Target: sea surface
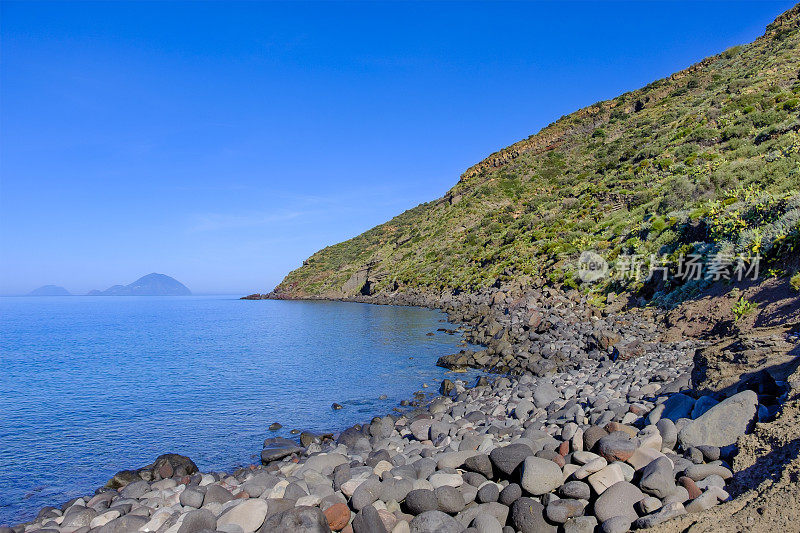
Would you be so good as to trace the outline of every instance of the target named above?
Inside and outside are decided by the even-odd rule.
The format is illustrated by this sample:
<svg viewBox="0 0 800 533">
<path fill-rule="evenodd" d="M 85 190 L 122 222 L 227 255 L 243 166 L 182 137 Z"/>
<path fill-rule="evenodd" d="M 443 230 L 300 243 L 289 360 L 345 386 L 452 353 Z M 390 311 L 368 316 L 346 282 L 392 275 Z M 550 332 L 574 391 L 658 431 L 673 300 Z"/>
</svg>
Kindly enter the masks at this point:
<svg viewBox="0 0 800 533">
<path fill-rule="evenodd" d="M 459 337 L 435 331 L 447 325 L 441 312 L 426 309 L 333 302 L 245 301 L 229 296 L 153 297 L 8 297 L 0 298 L 0 524 L 12 524 L 33 518 L 41 507 L 93 492 L 119 470 L 145 466 L 161 453 L 174 452 L 190 456 L 202 471 L 225 470 L 257 461 L 265 437 L 289 436 L 289 430 L 336 431 L 386 413 L 427 383 L 432 393 L 447 371 L 434 365 L 438 357 L 456 351 Z M 267 429 L 275 420 L 285 427 L 275 433 Z M 331 410 L 333 401 L 344 405 L 343 410 Z M 457 378 L 472 379 L 474 375 L 457 374 Z"/>
</svg>

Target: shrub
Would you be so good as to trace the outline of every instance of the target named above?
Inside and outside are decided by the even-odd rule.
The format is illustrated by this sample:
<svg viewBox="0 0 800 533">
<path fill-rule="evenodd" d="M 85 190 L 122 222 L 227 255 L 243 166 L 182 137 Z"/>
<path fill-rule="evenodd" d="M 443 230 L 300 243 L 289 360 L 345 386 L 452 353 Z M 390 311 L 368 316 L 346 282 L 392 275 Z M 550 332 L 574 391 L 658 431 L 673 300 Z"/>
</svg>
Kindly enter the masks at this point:
<svg viewBox="0 0 800 533">
<path fill-rule="evenodd" d="M 741 297 L 733 308 L 732 310 L 734 315 L 735 321 L 738 321 L 745 316 L 749 315 L 756 310 L 758 306 L 753 302 L 750 301 L 743 297 Z"/>
<path fill-rule="evenodd" d="M 795 291 L 800 292 L 800 271 L 799 271 L 793 275 L 790 279 L 790 285 Z"/>
</svg>

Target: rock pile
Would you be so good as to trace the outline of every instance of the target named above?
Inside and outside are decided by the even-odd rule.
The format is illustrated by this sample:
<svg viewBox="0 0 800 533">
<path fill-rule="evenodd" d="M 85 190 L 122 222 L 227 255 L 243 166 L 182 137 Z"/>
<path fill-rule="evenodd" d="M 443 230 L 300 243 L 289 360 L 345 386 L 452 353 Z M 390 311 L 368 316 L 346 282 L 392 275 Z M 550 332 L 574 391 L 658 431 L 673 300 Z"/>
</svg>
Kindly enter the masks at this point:
<svg viewBox="0 0 800 533">
<path fill-rule="evenodd" d="M 612 296 L 607 310 L 602 311 L 588 301 L 585 295 L 576 290 L 563 291 L 546 285 L 543 279 L 526 282 L 515 281 L 499 288 L 494 287 L 474 293 L 445 293 L 438 296 L 416 291 L 349 298 L 369 303 L 413 305 L 439 308 L 447 312 L 451 322 L 460 323 L 468 341 L 485 347 L 478 351 L 466 350 L 440 358 L 438 365 L 453 369 L 469 367 L 505 374 L 522 374 L 528 372 L 541 376 L 578 367 L 587 359 L 596 360 L 635 357 L 658 349 L 656 345 L 660 339 L 657 316 L 649 309 L 622 313 L 623 301 Z"/>
</svg>

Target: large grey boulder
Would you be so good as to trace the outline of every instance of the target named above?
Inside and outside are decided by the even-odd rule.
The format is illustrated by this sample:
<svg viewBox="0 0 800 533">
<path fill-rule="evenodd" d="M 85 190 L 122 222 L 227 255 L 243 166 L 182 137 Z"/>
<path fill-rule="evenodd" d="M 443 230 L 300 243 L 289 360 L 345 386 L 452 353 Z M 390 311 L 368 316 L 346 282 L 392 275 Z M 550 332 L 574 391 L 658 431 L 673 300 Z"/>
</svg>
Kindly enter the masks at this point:
<svg viewBox="0 0 800 533">
<path fill-rule="evenodd" d="M 622 481 L 613 485 L 604 491 L 597 499 L 594 505 L 594 513 L 599 521 L 603 522 L 617 516 L 623 516 L 627 518 L 629 522 L 635 521 L 638 517 L 633 505 L 646 497 L 639 488 L 628 482 Z"/>
<path fill-rule="evenodd" d="M 288 439 L 277 437 L 265 440 L 263 449 L 261 453 L 261 462 L 265 465 L 273 461 L 279 460 L 293 454 L 300 454 L 304 449 L 296 444 L 298 443 Z"/>
<path fill-rule="evenodd" d="M 545 508 L 541 503 L 531 498 L 524 497 L 518 499 L 513 505 L 511 509 L 511 519 L 514 529 L 522 533 L 557 533 L 558 529 L 557 527 L 548 523 L 544 517 Z"/>
<path fill-rule="evenodd" d="M 676 490 L 675 478 L 673 471 L 673 464 L 665 455 L 652 461 L 641 469 L 641 474 L 640 487 L 643 491 L 660 499 L 666 498 Z"/>
<path fill-rule="evenodd" d="M 553 491 L 561 485 L 563 481 L 563 474 L 561 468 L 553 461 L 533 456 L 528 456 L 523 463 L 522 472 L 520 485 L 529 493 L 537 496 Z"/>
<path fill-rule="evenodd" d="M 528 456 L 532 456 L 534 452 L 528 445 L 520 443 L 515 443 L 502 447 L 498 447 L 492 450 L 489 456 L 493 465 L 497 471 L 501 472 L 509 477 L 516 469 Z"/>
<path fill-rule="evenodd" d="M 533 394 L 533 401 L 536 407 L 541 408 L 545 408 L 561 396 L 560 392 L 550 382 L 542 381 L 535 386 Z"/>
<path fill-rule="evenodd" d="M 756 416 L 758 401 L 756 393 L 747 389 L 727 399 L 712 407 L 703 414 L 683 427 L 678 433 L 678 440 L 684 449 L 694 446 L 707 445 L 722 447 L 735 444 L 739 436 L 743 435 L 751 428 Z"/>
<path fill-rule="evenodd" d="M 690 415 L 696 401 L 691 397 L 682 393 L 676 393 L 664 402 L 664 409 L 661 415 L 661 419 L 668 419 L 673 421 L 673 422 L 681 418 L 688 418 Z"/>
<path fill-rule="evenodd" d="M 220 516 L 217 522 L 219 526 L 230 524 L 234 524 L 240 527 L 244 533 L 250 533 L 259 529 L 263 523 L 267 515 L 268 509 L 268 503 L 264 500 L 257 498 L 251 498 L 229 509 Z"/>
<path fill-rule="evenodd" d="M 217 530 L 217 520 L 213 513 L 206 509 L 197 509 L 186 514 L 178 530 L 178 533 L 197 533 L 204 530 Z"/>
</svg>

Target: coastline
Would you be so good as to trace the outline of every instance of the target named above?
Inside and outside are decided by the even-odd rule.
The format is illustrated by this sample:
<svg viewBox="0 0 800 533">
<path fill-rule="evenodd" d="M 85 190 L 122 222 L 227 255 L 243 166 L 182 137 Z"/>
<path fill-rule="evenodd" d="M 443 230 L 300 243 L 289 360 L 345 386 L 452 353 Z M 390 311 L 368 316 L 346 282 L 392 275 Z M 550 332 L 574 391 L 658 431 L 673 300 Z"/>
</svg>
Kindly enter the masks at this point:
<svg viewBox="0 0 800 533">
<path fill-rule="evenodd" d="M 33 531 L 51 524 L 64 533 L 129 530 L 183 532 L 196 530 L 197 523 L 223 531 L 381 531 L 461 531 L 471 527 L 486 531 L 535 523 L 547 530 L 591 530 L 596 527 L 648 527 L 731 500 L 731 482 L 737 469 L 736 441 L 756 423 L 772 419 L 778 407 L 760 404 L 767 397 L 745 389 L 722 402 L 713 394 L 700 395 L 690 384 L 692 367 L 704 343 L 691 340 L 673 342 L 640 338 L 619 346 L 631 331 L 655 330 L 656 318 L 630 318 L 617 322 L 635 329 L 621 329 L 620 340 L 588 333 L 598 346 L 578 357 L 543 357 L 529 365 L 481 364 L 481 355 L 468 355 L 465 361 L 442 361 L 458 368 L 476 365 L 499 374 L 497 378 L 480 380 L 473 388 L 458 380 L 443 380 L 439 396 L 430 400 L 410 399 L 404 413 L 392 413 L 333 435 L 303 435 L 302 442 L 267 438 L 261 463 L 226 474 L 181 472 L 148 468 L 152 478 L 146 482 L 136 470 L 117 476 L 117 488 L 100 488 L 95 496 L 70 502 L 61 509 L 44 509 L 37 520 L 13 531 Z M 564 314 L 579 316 L 587 309 L 575 296 L 546 291 L 552 305 L 544 309 L 528 295 L 523 303 L 512 287 L 475 304 L 405 296 L 361 303 L 421 305 L 443 309 L 470 341 L 490 339 L 487 355 L 503 363 L 510 357 L 502 352 L 512 335 L 491 333 L 497 323 L 535 333 L 548 320 L 559 335 L 562 329 L 554 319 Z M 718 416 L 702 418 L 712 410 L 741 421 L 733 433 L 715 445 L 692 441 L 687 426 L 707 437 L 697 426 L 713 425 Z M 628 502 L 617 510 L 605 510 L 603 494 L 613 486 Z M 642 480 L 642 471 L 651 467 L 665 485 L 655 489 Z M 531 308 L 540 312 L 539 323 L 519 321 L 519 314 L 530 315 Z M 594 324 L 613 315 L 589 311 L 587 317 Z M 128 511 L 115 517 L 119 500 Z M 671 465 L 671 476 L 664 477 L 665 460 Z M 581 333 L 580 323 L 563 326 Z M 551 481 L 544 487 L 537 480 L 543 476 Z M 642 351 L 631 355 L 631 342 Z"/>
</svg>

